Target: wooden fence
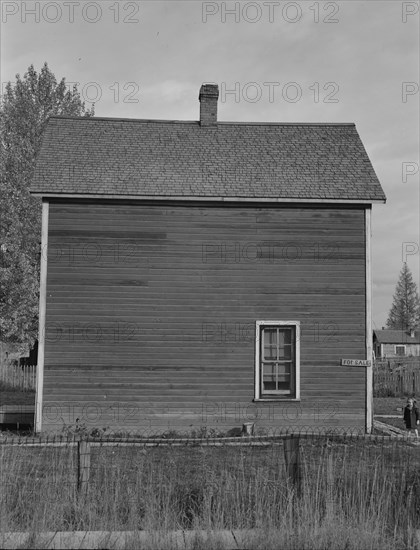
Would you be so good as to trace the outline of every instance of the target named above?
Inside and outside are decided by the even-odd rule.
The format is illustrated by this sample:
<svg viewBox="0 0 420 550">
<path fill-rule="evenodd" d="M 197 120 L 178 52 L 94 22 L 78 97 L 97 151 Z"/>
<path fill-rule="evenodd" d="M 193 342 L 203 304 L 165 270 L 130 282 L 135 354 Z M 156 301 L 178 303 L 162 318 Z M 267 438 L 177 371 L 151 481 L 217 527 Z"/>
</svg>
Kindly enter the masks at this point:
<svg viewBox="0 0 420 550">
<path fill-rule="evenodd" d="M 2 365 L 0 369 L 0 381 L 5 384 L 16 389 L 27 391 L 35 390 L 36 386 L 36 365 L 26 365 L 22 366 L 10 365 Z"/>
<path fill-rule="evenodd" d="M 290 480 L 293 484 L 298 494 L 300 494 L 302 489 L 302 482 L 301 459 L 300 445 L 301 439 L 312 439 L 314 435 L 306 434 L 289 434 L 281 437 L 278 442 L 283 441 L 286 472 Z M 77 490 L 83 495 L 87 494 L 91 476 L 91 458 L 92 442 L 95 446 L 95 441 L 81 440 L 77 442 Z M 257 438 L 253 441 L 253 436 L 232 443 L 236 446 L 246 444 L 244 445 L 266 446 L 271 442 L 261 441 Z M 210 446 L 213 443 L 218 446 L 224 445 L 228 446 L 229 444 L 226 440 L 220 439 L 213 442 L 209 440 L 200 441 L 202 445 Z M 172 443 L 169 441 L 162 441 L 150 445 L 176 445 L 176 439 Z M 124 443 L 116 441 L 115 443 L 110 440 L 105 443 L 110 446 L 121 447 Z M 136 445 L 143 446 L 148 445 L 146 441 L 139 443 Z M 358 437 L 353 435 L 349 437 L 355 441 Z M 334 441 L 334 435 L 329 435 L 330 439 Z M 101 442 L 96 442 L 96 446 L 101 446 Z M 185 446 L 185 441 L 179 445 Z"/>
<path fill-rule="evenodd" d="M 412 357 L 407 357 L 403 356 L 401 357 L 397 357 L 386 359 L 376 359 L 373 365 L 375 369 L 381 370 L 385 369 L 392 370 L 399 369 L 416 368 L 420 369 L 420 356 Z"/>
<path fill-rule="evenodd" d="M 304 479 L 305 455 L 307 460 L 327 458 L 326 471 L 326 487 L 331 503 L 334 484 L 334 461 L 331 453 L 310 455 L 315 447 L 330 449 L 338 443 L 340 449 L 348 446 L 369 448 L 372 444 L 378 450 L 380 445 L 389 450 L 393 447 L 399 453 L 402 442 L 411 443 L 411 437 L 403 432 L 403 435 L 369 435 L 358 429 L 347 433 L 338 429 L 336 433 L 330 432 L 295 432 L 279 431 L 278 435 L 266 436 L 248 436 L 225 438 L 193 438 L 165 439 L 161 437 L 138 437 L 122 439 L 104 438 L 66 438 L 62 436 L 43 439 L 32 438 L 6 438 L 0 442 L 0 447 L 47 447 L 76 448 L 76 472 L 75 480 L 78 493 L 83 496 L 88 495 L 89 485 L 98 478 L 98 451 L 111 448 L 124 452 L 132 447 L 144 450 L 153 448 L 185 448 L 189 446 L 208 448 L 245 448 L 249 451 L 259 449 L 272 449 L 272 454 L 275 448 L 280 450 L 277 456 L 277 467 L 283 457 L 286 475 L 297 494 L 302 494 Z M 123 459 L 122 464 L 132 462 Z M 118 463 L 113 462 L 113 468 Z"/>
<path fill-rule="evenodd" d="M 381 397 L 393 396 L 397 397 L 402 396 L 420 395 L 420 369 L 408 369 L 396 370 L 374 369 L 373 377 L 374 389 L 374 397 Z"/>
</svg>

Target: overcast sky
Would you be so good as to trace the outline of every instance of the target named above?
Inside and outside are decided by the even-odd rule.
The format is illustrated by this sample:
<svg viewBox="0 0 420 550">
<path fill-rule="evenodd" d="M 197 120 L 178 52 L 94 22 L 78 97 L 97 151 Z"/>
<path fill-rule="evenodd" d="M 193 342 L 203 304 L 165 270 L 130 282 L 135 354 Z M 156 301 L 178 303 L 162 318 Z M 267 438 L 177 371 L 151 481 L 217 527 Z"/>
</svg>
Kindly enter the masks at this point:
<svg viewBox="0 0 420 550">
<path fill-rule="evenodd" d="M 190 120 L 198 120 L 198 91 L 202 82 L 218 82 L 221 92 L 219 103 L 219 121 L 305 122 L 355 122 L 387 197 L 387 204 L 373 206 L 373 328 L 381 328 L 385 323 L 402 263 L 406 259 L 418 286 L 420 277 L 419 116 L 419 2 L 402 2 L 394 0 L 269 2 L 133 1 L 1 1 L 1 82 L 14 81 L 16 73 L 23 74 L 31 63 L 39 71 L 46 60 L 58 79 L 64 76 L 68 82 L 77 82 L 87 104 L 94 100 L 96 116 Z"/>
</svg>

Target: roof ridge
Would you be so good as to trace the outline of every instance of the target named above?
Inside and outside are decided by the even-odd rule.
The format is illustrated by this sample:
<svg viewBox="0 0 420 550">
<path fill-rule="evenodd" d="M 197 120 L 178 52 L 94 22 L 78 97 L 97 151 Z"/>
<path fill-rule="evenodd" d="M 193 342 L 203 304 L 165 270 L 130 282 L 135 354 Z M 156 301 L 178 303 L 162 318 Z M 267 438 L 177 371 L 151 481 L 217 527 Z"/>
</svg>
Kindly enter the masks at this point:
<svg viewBox="0 0 420 550">
<path fill-rule="evenodd" d="M 154 119 L 139 119 L 131 118 L 109 117 L 99 117 L 95 116 L 91 117 L 83 116 L 57 115 L 50 115 L 49 119 L 79 120 L 90 121 L 134 122 L 137 123 L 156 123 L 189 124 L 200 125 L 200 121 L 186 120 Z M 247 122 L 225 121 L 218 121 L 216 125 L 236 125 L 241 126 L 246 125 L 259 126 L 355 126 L 355 122 L 263 122 Z"/>
</svg>

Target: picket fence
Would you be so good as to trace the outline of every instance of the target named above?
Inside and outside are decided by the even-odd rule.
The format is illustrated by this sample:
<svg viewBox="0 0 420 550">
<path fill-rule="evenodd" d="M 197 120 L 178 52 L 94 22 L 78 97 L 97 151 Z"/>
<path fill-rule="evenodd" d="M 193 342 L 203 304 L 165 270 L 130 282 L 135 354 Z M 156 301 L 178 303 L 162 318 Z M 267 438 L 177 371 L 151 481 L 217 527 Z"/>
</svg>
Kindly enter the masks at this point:
<svg viewBox="0 0 420 550">
<path fill-rule="evenodd" d="M 374 370 L 373 376 L 374 388 L 374 397 L 383 397 L 392 396 L 399 397 L 411 395 L 420 395 L 420 369 L 411 369 L 413 368 L 397 371 L 385 370 Z"/>
<path fill-rule="evenodd" d="M 27 391 L 35 390 L 36 386 L 36 365 L 25 365 L 21 366 L 11 365 L 2 365 L 0 369 L 0 381 L 5 384 L 16 389 Z"/>
</svg>

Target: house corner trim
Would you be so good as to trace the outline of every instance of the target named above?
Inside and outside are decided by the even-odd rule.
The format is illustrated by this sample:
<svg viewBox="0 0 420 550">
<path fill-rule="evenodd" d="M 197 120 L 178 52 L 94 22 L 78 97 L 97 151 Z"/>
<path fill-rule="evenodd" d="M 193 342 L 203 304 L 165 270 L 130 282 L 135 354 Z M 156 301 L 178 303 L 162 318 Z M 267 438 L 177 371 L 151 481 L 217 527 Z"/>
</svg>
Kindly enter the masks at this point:
<svg viewBox="0 0 420 550">
<path fill-rule="evenodd" d="M 365 232 L 366 254 L 366 273 L 365 277 L 366 283 L 366 359 L 371 361 L 371 366 L 366 368 L 366 432 L 371 434 L 373 425 L 373 353 L 372 330 L 372 281 L 371 258 L 371 208 L 365 208 Z"/>
<path fill-rule="evenodd" d="M 36 394 L 35 417 L 35 432 L 38 433 L 42 430 L 42 415 L 43 393 L 44 365 L 45 343 L 46 304 L 47 263 L 48 259 L 48 230 L 49 208 L 49 202 L 42 202 L 42 209 L 41 243 L 40 260 L 40 285 L 39 308 L 39 324 L 38 347 L 37 375 L 36 378 Z"/>
</svg>

